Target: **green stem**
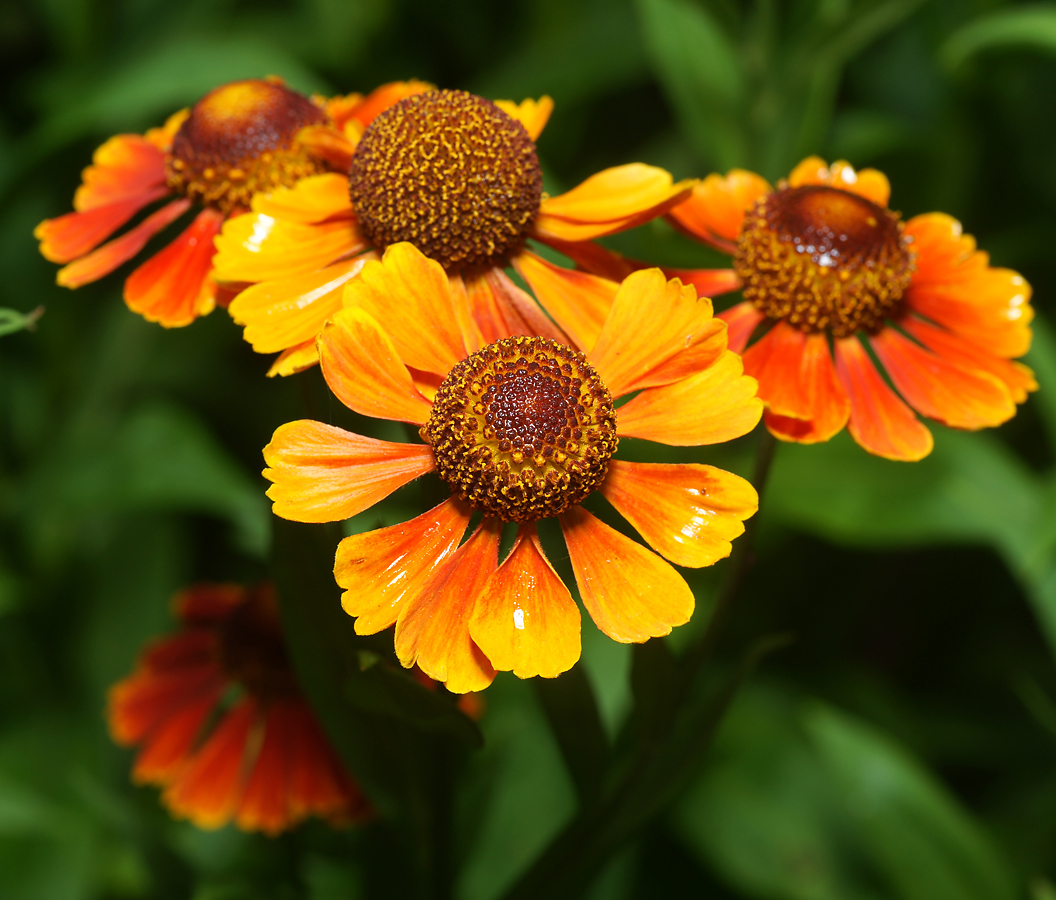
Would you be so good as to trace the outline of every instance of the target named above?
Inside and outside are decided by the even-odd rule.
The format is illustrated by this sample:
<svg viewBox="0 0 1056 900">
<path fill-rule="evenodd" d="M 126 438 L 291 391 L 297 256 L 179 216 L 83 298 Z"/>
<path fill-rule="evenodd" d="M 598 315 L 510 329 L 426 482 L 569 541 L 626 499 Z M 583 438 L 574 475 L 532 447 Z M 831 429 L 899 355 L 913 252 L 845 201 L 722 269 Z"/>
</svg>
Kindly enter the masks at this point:
<svg viewBox="0 0 1056 900">
<path fill-rule="evenodd" d="M 23 330 L 33 330 L 44 311 L 44 306 L 39 306 L 28 313 L 23 313 L 9 308 L 0 308 L 0 337 Z"/>
</svg>

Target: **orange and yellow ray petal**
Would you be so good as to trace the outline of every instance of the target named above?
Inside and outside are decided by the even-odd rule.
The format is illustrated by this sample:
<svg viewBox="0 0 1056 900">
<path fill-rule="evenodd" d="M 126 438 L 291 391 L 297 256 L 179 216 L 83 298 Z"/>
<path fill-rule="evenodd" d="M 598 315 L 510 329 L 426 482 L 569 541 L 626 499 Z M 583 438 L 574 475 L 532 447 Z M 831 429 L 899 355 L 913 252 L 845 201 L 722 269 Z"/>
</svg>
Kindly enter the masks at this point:
<svg viewBox="0 0 1056 900">
<path fill-rule="evenodd" d="M 272 704 L 265 712 L 259 750 L 247 777 L 244 791 L 233 817 L 237 828 L 249 831 L 261 831 L 270 836 L 274 836 L 294 824 L 289 804 L 289 772 L 292 753 L 290 728 L 293 723 L 285 711 L 285 704 Z"/>
<path fill-rule="evenodd" d="M 600 630 L 613 639 L 625 643 L 635 643 L 670 633 L 671 629 L 688 621 L 694 611 L 694 596 L 682 576 L 655 553 L 606 525 L 579 506 L 574 506 L 559 518 L 583 604 Z"/>
<path fill-rule="evenodd" d="M 398 81 L 387 83 L 376 88 L 344 115 L 345 120 L 354 120 L 364 129 L 369 126 L 375 117 L 398 102 L 409 97 L 436 89 L 431 83 L 412 79 L 405 81 Z M 335 122 L 344 123 L 339 117 L 335 117 Z"/>
<path fill-rule="evenodd" d="M 730 350 L 743 355 L 744 350 L 756 329 L 765 318 L 764 314 L 749 301 L 744 301 L 720 313 L 717 316 L 727 323 L 728 329 L 727 343 Z"/>
<path fill-rule="evenodd" d="M 554 102 L 547 94 L 537 100 L 530 98 L 524 100 L 519 104 L 506 100 L 494 100 L 495 105 L 522 124 L 533 141 L 537 140 L 546 126 L 554 107 Z"/>
<path fill-rule="evenodd" d="M 351 307 L 339 312 L 327 323 L 318 339 L 319 357 L 326 383 L 342 403 L 359 414 L 380 418 L 422 424 L 430 417 L 431 403 L 417 391 L 407 367 L 400 358 L 393 341 L 372 316 L 361 308 Z"/>
<path fill-rule="evenodd" d="M 216 285 L 211 275 L 214 252 L 213 239 L 220 231 L 223 221 L 223 213 L 207 207 L 201 211 L 187 229 L 171 243 L 134 270 L 125 282 L 124 300 L 132 311 L 141 314 L 149 321 L 157 322 L 166 327 L 181 327 L 212 311 L 215 306 Z"/>
<path fill-rule="evenodd" d="M 82 183 L 75 192 L 73 204 L 75 210 L 84 211 L 137 197 L 165 186 L 164 152 L 140 135 L 126 134 L 112 137 L 94 152 L 92 165 L 82 171 Z"/>
<path fill-rule="evenodd" d="M 131 775 L 133 781 L 138 784 L 164 785 L 171 781 L 192 754 L 204 725 L 217 705 L 226 686 L 218 676 L 210 688 L 195 695 L 185 697 L 185 702 L 177 709 L 167 714 L 143 741 L 142 747 L 136 758 Z"/>
<path fill-rule="evenodd" d="M 724 442 L 747 433 L 754 428 L 762 416 L 763 403 L 757 398 L 757 380 L 744 375 L 740 357 L 726 350 L 714 364 L 699 374 L 667 386 L 643 390 L 617 410 L 617 432 L 620 436 L 640 438 L 677 446 L 692 446 Z"/>
<path fill-rule="evenodd" d="M 144 136 L 147 141 L 163 152 L 168 152 L 171 148 L 175 135 L 189 116 L 191 111 L 189 107 L 180 110 L 170 115 L 162 126 L 148 129 Z"/>
<path fill-rule="evenodd" d="M 778 321 L 773 328 L 750 347 L 743 355 L 744 372 L 760 381 L 758 395 L 768 409 L 782 416 L 809 420 L 811 413 L 810 399 L 800 378 L 801 363 L 806 343 L 806 334 L 783 321 Z"/>
<path fill-rule="evenodd" d="M 340 172 L 347 172 L 351 165 L 356 146 L 361 135 L 361 126 L 351 120 L 342 131 L 329 124 L 319 124 L 304 126 L 295 137 L 296 144 L 313 157 L 324 161 L 333 169 Z"/>
<path fill-rule="evenodd" d="M 571 345 L 571 340 L 560 327 L 546 315 L 531 295 L 516 285 L 504 271 L 497 267 L 489 267 L 485 276 L 488 286 L 501 312 L 502 318 L 511 335 L 522 335 L 547 337 L 567 345 Z"/>
<path fill-rule="evenodd" d="M 850 412 L 848 429 L 856 442 L 870 453 L 893 460 L 916 461 L 928 455 L 933 448 L 933 438 L 929 430 L 916 417 L 913 412 L 882 379 L 857 337 L 835 339 L 837 374 L 850 399 Z"/>
<path fill-rule="evenodd" d="M 334 173 L 326 173 L 300 179 L 293 187 L 280 187 L 268 193 L 257 193 L 251 201 L 252 212 L 295 223 L 315 224 L 337 216 L 352 214 L 347 176 Z"/>
<path fill-rule="evenodd" d="M 360 436 L 336 427 L 309 420 L 299 420 L 279 426 L 263 452 L 268 467 L 263 474 L 273 483 L 267 492 L 276 515 L 295 521 L 324 522 L 344 520 L 366 510 L 401 486 L 432 470 L 434 466 L 431 448 L 426 445 L 398 444 Z"/>
<path fill-rule="evenodd" d="M 377 257 L 372 252 L 325 267 L 320 270 L 287 278 L 272 280 L 253 285 L 240 292 L 230 304 L 228 310 L 234 321 L 244 327 L 244 337 L 258 353 L 279 352 L 315 339 L 328 319 L 341 310 L 345 284 L 358 274 L 367 261 Z"/>
<path fill-rule="evenodd" d="M 604 495 L 654 550 L 676 564 L 692 568 L 709 566 L 730 554 L 732 540 L 744 532 L 743 521 L 758 511 L 758 495 L 754 487 L 743 478 L 712 466 L 696 464 L 667 464 L 637 463 L 612 460 L 607 476 L 600 489 Z"/>
<path fill-rule="evenodd" d="M 222 282 L 255 282 L 287 278 L 316 271 L 336 261 L 359 253 L 367 248 L 353 216 L 340 216 L 320 223 L 308 224 L 288 221 L 257 213 L 247 213 L 229 218 L 215 241 L 217 252 L 215 261 L 216 279 Z"/>
<path fill-rule="evenodd" d="M 755 201 L 772 190 L 770 184 L 760 176 L 747 170 L 733 169 L 724 176 L 714 173 L 695 185 L 691 194 L 687 199 L 669 212 L 669 218 L 684 231 L 703 241 L 712 242 L 717 238 L 723 243 L 723 249 L 729 251 L 738 239 L 745 214 Z"/>
<path fill-rule="evenodd" d="M 579 659 L 581 651 L 581 628 L 580 613 L 567 588 L 550 564 L 539 541 L 535 523 L 521 525 L 511 552 L 487 582 L 473 611 L 469 625 L 470 635 L 496 670 L 513 672 L 518 678 L 555 677 L 571 668 Z"/>
<path fill-rule="evenodd" d="M 57 273 L 56 281 L 60 286 L 75 288 L 102 278 L 138 254 L 150 239 L 185 213 L 191 207 L 188 199 L 177 199 L 157 210 L 127 232 L 68 264 Z M 94 210 L 84 215 L 91 215 Z"/>
<path fill-rule="evenodd" d="M 405 603 L 421 594 L 423 588 L 456 550 L 469 524 L 472 510 L 456 498 L 451 498 L 411 521 L 344 538 L 338 546 L 333 573 L 338 584 L 344 591 L 341 600 L 345 613 L 356 618 L 355 629 L 358 634 L 374 634 L 394 624 Z"/>
<path fill-rule="evenodd" d="M 905 303 L 912 309 L 994 354 L 1006 358 L 1020 357 L 1030 348 L 1033 310 L 1030 304 L 1031 287 L 1019 273 L 1009 269 L 990 267 L 988 254 L 977 250 L 974 237 L 963 234 L 961 223 L 946 214 L 932 213 L 914 217 L 906 223 L 905 234 L 912 239 L 916 257 L 916 268 L 905 296 Z"/>
<path fill-rule="evenodd" d="M 305 370 L 312 367 L 318 363 L 318 351 L 316 341 L 313 339 L 289 348 L 281 353 L 275 360 L 267 373 L 267 377 L 285 377 Z"/>
<path fill-rule="evenodd" d="M 670 174 L 665 170 L 639 163 L 634 163 L 608 169 L 596 174 L 566 193 L 542 201 L 533 229 L 533 234 L 545 241 L 549 238 L 568 241 L 585 241 L 623 231 L 663 214 L 689 196 L 695 181 L 689 180 L 674 184 Z"/>
<path fill-rule="evenodd" d="M 697 297 L 694 289 L 676 280 L 667 281 L 660 269 L 643 269 L 628 276 L 620 286 L 595 345 L 588 353 L 588 358 L 614 398 L 645 388 L 662 386 L 691 376 L 713 364 L 726 349 L 726 324 L 713 316 L 711 299 Z"/>
<path fill-rule="evenodd" d="M 824 334 L 810 334 L 804 343 L 798 369 L 793 376 L 802 395 L 807 398 L 807 418 L 787 417 L 768 409 L 764 416 L 764 422 L 773 435 L 783 440 L 809 444 L 828 441 L 846 426 L 850 412 L 850 401 L 837 376 L 827 338 Z M 760 377 L 760 394 L 763 395 L 763 381 Z"/>
<path fill-rule="evenodd" d="M 617 283 L 584 272 L 566 269 L 550 262 L 529 251 L 523 251 L 511 260 L 516 270 L 529 285 L 541 305 L 580 350 L 589 352 L 597 341 L 619 287 Z"/>
<path fill-rule="evenodd" d="M 444 683 L 451 692 L 460 693 L 482 690 L 494 679 L 495 669 L 471 638 L 468 625 L 475 606 L 498 563 L 499 522 L 486 519 L 470 538 L 450 556 L 445 565 L 435 570 L 419 592 L 404 603 L 396 622 L 395 649 L 401 664 L 408 669 L 416 664 L 431 678 Z"/>
<path fill-rule="evenodd" d="M 1007 386 L 999 379 L 982 370 L 967 368 L 961 364 L 930 352 L 897 332 L 894 328 L 886 327 L 870 339 L 871 346 L 900 394 L 917 412 L 952 427 L 972 430 L 999 425 L 1015 415 L 1016 405 Z"/>
<path fill-rule="evenodd" d="M 345 287 L 344 306 L 363 309 L 380 322 L 384 322 L 402 360 L 410 367 L 445 376 L 453 366 L 467 355 L 449 279 L 441 265 L 424 255 L 410 243 L 403 242 L 389 246 L 381 260 L 368 262 L 357 277 Z"/>
<path fill-rule="evenodd" d="M 866 169 L 858 172 L 847 162 L 842 160 L 834 162 L 830 167 L 821 157 L 813 156 L 805 159 L 794 168 L 787 181 L 792 188 L 807 185 L 823 185 L 842 189 L 863 197 L 883 207 L 888 205 L 890 194 L 890 185 L 886 176 L 880 171 L 873 169 Z"/>
</svg>

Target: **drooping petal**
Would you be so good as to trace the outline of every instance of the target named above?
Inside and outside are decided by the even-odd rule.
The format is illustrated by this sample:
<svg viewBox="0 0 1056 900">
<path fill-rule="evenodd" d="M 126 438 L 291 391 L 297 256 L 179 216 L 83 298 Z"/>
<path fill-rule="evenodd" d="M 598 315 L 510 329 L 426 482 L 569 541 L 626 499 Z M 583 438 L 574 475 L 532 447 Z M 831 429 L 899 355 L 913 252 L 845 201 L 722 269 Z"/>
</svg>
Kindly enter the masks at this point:
<svg viewBox="0 0 1056 900">
<path fill-rule="evenodd" d="M 820 333 L 808 335 L 803 348 L 797 377 L 800 391 L 807 399 L 808 418 L 785 417 L 768 409 L 763 419 L 771 433 L 783 440 L 809 444 L 828 441 L 846 426 L 850 412 L 850 401 L 837 376 L 826 336 Z M 760 380 L 760 395 L 764 395 L 762 378 Z"/>
<path fill-rule="evenodd" d="M 634 437 L 679 446 L 691 446 L 724 442 L 747 433 L 755 427 L 762 415 L 763 405 L 756 395 L 758 382 L 744 374 L 740 357 L 726 350 L 712 366 L 699 374 L 667 386 L 643 390 L 617 410 L 617 432 L 619 436 Z"/>
<path fill-rule="evenodd" d="M 183 624 L 204 626 L 213 625 L 229 616 L 234 609 L 242 605 L 246 599 L 246 590 L 243 585 L 232 583 L 214 583 L 208 582 L 198 584 L 177 593 L 172 602 L 174 613 Z M 199 635 L 195 630 L 180 636 L 179 640 L 187 640 L 190 635 Z"/>
<path fill-rule="evenodd" d="M 670 211 L 669 216 L 675 223 L 690 234 L 712 244 L 718 237 L 723 249 L 729 252 L 738 239 L 745 213 L 755 201 L 772 190 L 768 182 L 759 175 L 742 169 L 733 169 L 724 176 L 713 173 L 697 184 L 688 198 Z"/>
<path fill-rule="evenodd" d="M 288 703 L 288 714 L 291 720 L 289 730 L 291 737 L 289 775 L 289 799 L 291 814 L 299 819 L 309 815 L 319 815 L 338 825 L 366 818 L 370 811 L 369 803 L 348 776 L 307 703 L 302 700 Z"/>
<path fill-rule="evenodd" d="M 330 124 L 318 124 L 305 126 L 294 137 L 295 143 L 308 154 L 327 163 L 329 167 L 339 172 L 347 172 L 350 167 L 360 135 L 358 126 L 351 124 L 341 132 Z"/>
<path fill-rule="evenodd" d="M 532 231 L 543 240 L 585 241 L 626 230 L 663 214 L 690 195 L 694 182 L 689 180 L 674 184 L 670 174 L 665 170 L 639 163 L 635 163 L 605 170 L 592 176 L 575 188 L 558 196 L 544 199 Z"/>
<path fill-rule="evenodd" d="M 393 625 L 406 601 L 422 594 L 424 587 L 455 551 L 469 523 L 472 510 L 453 497 L 429 511 L 407 522 L 342 539 L 337 549 L 334 571 L 336 582 L 343 588 L 342 605 L 346 613 L 356 618 L 355 629 L 358 634 L 372 634 Z"/>
<path fill-rule="evenodd" d="M 141 196 L 165 186 L 164 152 L 144 136 L 132 134 L 112 136 L 93 153 L 93 163 L 82 172 L 82 183 L 75 193 L 73 204 L 75 210 L 85 211 Z"/>
<path fill-rule="evenodd" d="M 713 364 L 726 349 L 726 324 L 714 317 L 710 298 L 697 298 L 694 288 L 682 285 L 677 279 L 668 281 L 660 270 L 655 268 L 635 272 L 624 280 L 615 297 L 598 339 L 587 356 L 614 398 L 637 390 L 669 384 L 695 374 Z"/>
<path fill-rule="evenodd" d="M 727 338 L 728 349 L 742 355 L 752 335 L 761 322 L 765 319 L 765 315 L 750 301 L 744 301 L 717 315 L 726 322 L 728 327 Z"/>
<path fill-rule="evenodd" d="M 327 384 L 342 403 L 358 413 L 373 417 L 422 424 L 430 417 L 431 405 L 416 389 L 406 365 L 402 362 L 391 339 L 371 315 L 360 308 L 350 307 L 341 311 L 327 323 L 318 339 L 319 358 Z"/>
<path fill-rule="evenodd" d="M 381 261 L 369 261 L 357 277 L 345 287 L 344 306 L 362 309 L 384 324 L 401 358 L 408 366 L 445 376 L 453 366 L 467 355 L 448 277 L 441 265 L 427 257 L 411 244 L 404 242 L 388 246 Z"/>
<path fill-rule="evenodd" d="M 870 339 L 871 345 L 899 393 L 917 412 L 955 428 L 974 429 L 999 425 L 1015 415 L 1016 407 L 1008 387 L 999 379 L 982 370 L 969 368 L 924 349 L 890 327 L 886 327 Z"/>
<path fill-rule="evenodd" d="M 220 233 L 224 215 L 211 207 L 202 210 L 188 228 L 171 243 L 134 270 L 126 281 L 124 295 L 127 306 L 150 321 L 158 322 L 165 327 L 181 327 L 212 311 L 215 305 L 215 283 L 210 276 L 214 251 L 213 238 Z"/>
<path fill-rule="evenodd" d="M 700 297 L 713 297 L 741 289 L 743 285 L 733 269 L 689 269 L 665 267 L 660 267 L 666 278 L 678 278 L 684 285 L 692 285 Z"/>
<path fill-rule="evenodd" d="M 217 254 L 214 264 L 218 282 L 257 282 L 287 278 L 316 271 L 338 260 L 363 252 L 367 247 L 351 214 L 312 224 L 288 221 L 257 213 L 249 213 L 229 218 L 216 241 Z"/>
<path fill-rule="evenodd" d="M 504 338 L 517 335 L 540 336 L 548 337 L 566 345 L 572 342 L 545 314 L 530 296 L 514 284 L 502 270 L 490 267 L 485 270 L 467 276 L 465 282 L 467 308 L 479 334 L 482 346 Z"/>
<path fill-rule="evenodd" d="M 584 272 L 566 269 L 551 263 L 528 251 L 522 251 L 512 261 L 515 269 L 529 285 L 541 305 L 581 350 L 588 352 L 595 344 L 619 287 L 617 283 Z"/>
<path fill-rule="evenodd" d="M 933 439 L 930 432 L 883 380 L 857 338 L 835 339 L 837 374 L 850 399 L 850 412 L 848 428 L 855 441 L 870 453 L 893 460 L 915 461 L 927 456 L 933 448 Z"/>
<path fill-rule="evenodd" d="M 694 611 L 694 597 L 684 579 L 666 562 L 650 550 L 604 524 L 581 507 L 574 506 L 559 518 L 583 604 L 600 630 L 615 640 L 625 643 L 640 642 L 670 633 L 671 629 L 688 621 Z"/>
<path fill-rule="evenodd" d="M 744 532 L 743 521 L 758 511 L 758 493 L 746 479 L 714 467 L 696 464 L 666 464 L 636 463 L 613 460 L 601 489 L 602 493 L 639 533 L 651 547 L 676 564 L 688 567 L 708 566 L 731 554 L 731 541 Z"/>
<path fill-rule="evenodd" d="M 214 732 L 163 794 L 163 800 L 175 816 L 188 819 L 198 827 L 209 829 L 218 828 L 230 821 L 242 796 L 251 731 L 258 718 L 257 704 L 252 699 L 245 699 L 232 708 L 220 722 Z"/>
<path fill-rule="evenodd" d="M 243 830 L 260 831 L 273 836 L 293 824 L 289 806 L 289 774 L 292 755 L 292 729 L 295 725 L 287 713 L 288 704 L 275 703 L 264 714 L 263 733 L 260 739 L 260 747 L 247 778 L 245 788 L 234 817 L 236 825 Z"/>
<path fill-rule="evenodd" d="M 452 554 L 445 565 L 435 570 L 417 595 L 403 605 L 396 622 L 395 649 L 402 666 L 409 668 L 416 664 L 431 678 L 444 683 L 451 692 L 462 693 L 484 689 L 493 681 L 496 671 L 469 635 L 469 620 L 488 580 L 497 567 L 498 523 L 487 518 L 468 540 Z"/>
<path fill-rule="evenodd" d="M 801 364 L 806 344 L 806 334 L 783 321 L 778 321 L 773 328 L 749 348 L 743 355 L 744 371 L 759 381 L 759 396 L 770 410 L 780 415 L 809 420 L 811 413 L 811 404 L 800 375 Z"/>
<path fill-rule="evenodd" d="M 1026 353 L 1030 346 L 1033 310 L 1030 304 L 1031 287 L 1021 275 L 1013 270 L 990 267 L 988 254 L 976 250 L 974 237 L 963 234 L 960 222 L 945 214 L 934 213 L 914 217 L 906 223 L 905 234 L 912 239 L 916 257 L 916 268 L 905 296 L 906 303 L 912 309 L 992 353 L 1005 358 L 1016 358 Z"/>
<path fill-rule="evenodd" d="M 862 196 L 883 207 L 887 206 L 890 193 L 890 185 L 885 175 L 874 169 L 866 169 L 858 172 L 846 161 L 836 161 L 829 167 L 821 157 L 811 156 L 799 163 L 789 176 L 788 182 L 791 187 L 797 187 L 805 185 L 824 185 L 842 189 Z"/>
<path fill-rule="evenodd" d="M 157 210 L 124 234 L 67 265 L 57 273 L 56 280 L 60 286 L 75 288 L 102 278 L 138 254 L 151 238 L 181 216 L 190 206 L 190 200 L 178 199 Z M 99 210 L 93 210 L 85 214 L 78 213 L 72 214 L 90 216 Z"/>
<path fill-rule="evenodd" d="M 544 95 L 537 101 L 531 98 L 525 99 L 519 104 L 506 100 L 496 100 L 494 104 L 522 124 L 534 142 L 544 129 L 554 108 L 554 102 L 549 96 Z"/>
<path fill-rule="evenodd" d="M 207 719 L 217 706 L 225 686 L 219 677 L 209 690 L 185 698 L 183 705 L 163 718 L 143 740 L 143 746 L 136 758 L 131 777 L 136 784 L 167 784 L 185 763 L 194 749 Z"/>
<path fill-rule="evenodd" d="M 207 656 L 203 659 L 190 661 L 166 671 L 139 671 L 111 688 L 108 699 L 108 719 L 110 730 L 116 742 L 126 745 L 134 744 L 143 740 L 168 718 L 174 715 L 192 698 L 208 694 L 222 681 L 221 674 L 214 661 Z M 165 645 L 171 645 L 173 641 L 166 641 Z"/>
<path fill-rule="evenodd" d="M 278 352 L 316 338 L 327 320 L 341 309 L 345 284 L 359 273 L 366 261 L 376 257 L 370 252 L 350 260 L 339 262 L 314 272 L 252 285 L 239 293 L 229 305 L 229 312 L 236 323 L 245 327 L 244 337 L 258 353 Z"/>
<path fill-rule="evenodd" d="M 550 564 L 539 541 L 535 525 L 531 523 L 520 527 L 516 541 L 509 555 L 488 581 L 473 611 L 469 625 L 471 637 L 496 670 L 513 672 L 517 677 L 554 677 L 571 668 L 581 656 L 580 613 L 567 588 Z"/>
<path fill-rule="evenodd" d="M 279 426 L 263 452 L 268 467 L 262 474 L 274 483 L 267 492 L 277 516 L 301 522 L 324 522 L 345 520 L 369 508 L 401 486 L 432 470 L 434 466 L 431 448 L 427 445 L 397 444 L 356 435 L 339 428 L 310 420 L 300 420 Z"/>
<path fill-rule="evenodd" d="M 973 369 L 981 370 L 995 376 L 1007 385 L 1016 403 L 1024 403 L 1028 393 L 1037 389 L 1038 385 L 1033 373 L 1027 366 L 997 356 L 983 348 L 952 333 L 909 314 L 898 321 L 898 325 L 923 344 L 938 355 Z"/>
<path fill-rule="evenodd" d="M 269 369 L 267 373 L 267 377 L 285 377 L 310 368 L 318 363 L 318 351 L 315 339 L 294 346 L 282 352 Z"/>
<path fill-rule="evenodd" d="M 342 214 L 347 215 L 352 212 L 347 176 L 334 173 L 325 173 L 300 179 L 293 187 L 280 187 L 268 193 L 257 193 L 252 200 L 252 212 L 295 223 L 310 224 L 317 223 Z"/>
</svg>

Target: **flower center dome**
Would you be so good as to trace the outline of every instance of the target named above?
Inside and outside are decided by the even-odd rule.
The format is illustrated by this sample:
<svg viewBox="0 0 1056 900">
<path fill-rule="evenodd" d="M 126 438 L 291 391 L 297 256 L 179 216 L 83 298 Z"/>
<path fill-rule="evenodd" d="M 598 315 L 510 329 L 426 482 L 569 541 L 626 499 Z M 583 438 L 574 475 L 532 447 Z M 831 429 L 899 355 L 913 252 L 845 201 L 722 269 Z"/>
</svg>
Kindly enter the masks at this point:
<svg viewBox="0 0 1056 900">
<path fill-rule="evenodd" d="M 325 112 L 304 96 L 277 83 L 265 80 L 247 80 L 227 84 L 211 91 L 194 106 L 176 134 L 166 162 L 168 184 L 176 192 L 226 213 L 236 209 L 247 209 L 254 193 L 292 185 L 301 178 L 326 171 L 325 163 L 311 157 L 293 141 L 302 127 L 327 121 Z"/>
<path fill-rule="evenodd" d="M 617 448 L 616 417 L 610 393 L 582 354 L 545 337 L 515 337 L 496 341 L 456 365 L 442 383 L 435 397 L 432 414 L 420 434 L 432 447 L 438 473 L 455 494 L 475 508 L 502 521 L 526 522 L 560 514 L 598 488 L 607 473 L 608 461 Z"/>
<path fill-rule="evenodd" d="M 377 116 L 364 133 L 353 157 L 349 173 L 351 202 L 365 234 L 378 249 L 406 240 L 446 268 L 501 261 L 506 253 L 521 243 L 538 211 L 542 193 L 542 177 L 535 146 L 523 125 L 486 99 L 461 91 L 430 91 L 404 99 Z"/>
<path fill-rule="evenodd" d="M 744 286 L 744 296 L 769 317 L 784 320 L 806 333 L 830 330 L 836 337 L 845 337 L 861 330 L 873 333 L 896 310 L 913 273 L 914 262 L 899 216 L 854 193 L 830 186 L 784 187 L 760 199 L 746 215 L 733 265 Z"/>
</svg>

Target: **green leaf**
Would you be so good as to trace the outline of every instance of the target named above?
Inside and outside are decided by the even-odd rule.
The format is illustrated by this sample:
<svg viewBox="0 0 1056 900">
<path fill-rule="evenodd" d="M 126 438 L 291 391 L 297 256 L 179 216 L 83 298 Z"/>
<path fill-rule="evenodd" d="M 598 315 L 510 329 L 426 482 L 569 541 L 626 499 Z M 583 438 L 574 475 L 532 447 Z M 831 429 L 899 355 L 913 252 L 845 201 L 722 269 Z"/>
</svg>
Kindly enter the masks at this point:
<svg viewBox="0 0 1056 900">
<path fill-rule="evenodd" d="M 941 61 L 949 70 L 956 70 L 981 53 L 993 50 L 1030 48 L 1056 54 L 1056 4 L 1037 4 L 1006 9 L 982 16 L 961 27 L 948 37 L 938 53 Z"/>
<path fill-rule="evenodd" d="M 863 848 L 900 897 L 910 900 L 1011 900 L 1019 895 L 1008 865 L 991 839 L 963 807 L 903 748 L 876 729 L 819 704 L 806 713 L 806 728 L 838 786 L 848 815 L 854 823 Z"/>
</svg>

